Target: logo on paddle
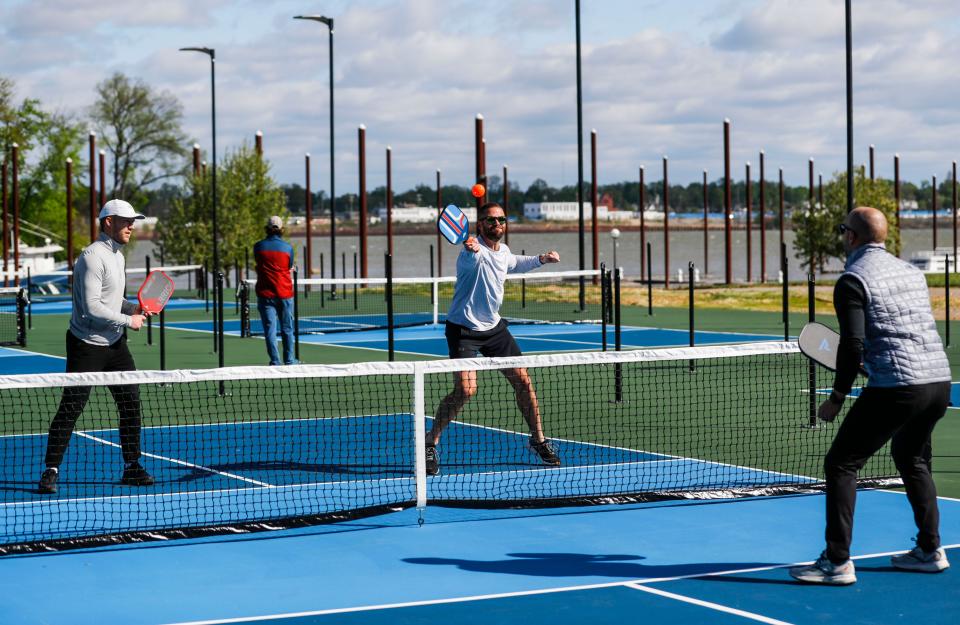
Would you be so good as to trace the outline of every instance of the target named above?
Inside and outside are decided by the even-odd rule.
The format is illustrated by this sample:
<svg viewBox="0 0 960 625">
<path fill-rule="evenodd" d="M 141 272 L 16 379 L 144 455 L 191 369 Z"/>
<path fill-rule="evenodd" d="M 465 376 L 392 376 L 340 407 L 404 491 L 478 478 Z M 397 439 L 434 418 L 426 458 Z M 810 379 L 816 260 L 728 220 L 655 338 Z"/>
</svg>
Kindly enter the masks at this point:
<svg viewBox="0 0 960 625">
<path fill-rule="evenodd" d="M 830 352 L 831 350 L 829 343 L 826 339 L 822 339 L 822 340 L 819 346 L 819 350 L 822 351 L 826 352 Z"/>
</svg>

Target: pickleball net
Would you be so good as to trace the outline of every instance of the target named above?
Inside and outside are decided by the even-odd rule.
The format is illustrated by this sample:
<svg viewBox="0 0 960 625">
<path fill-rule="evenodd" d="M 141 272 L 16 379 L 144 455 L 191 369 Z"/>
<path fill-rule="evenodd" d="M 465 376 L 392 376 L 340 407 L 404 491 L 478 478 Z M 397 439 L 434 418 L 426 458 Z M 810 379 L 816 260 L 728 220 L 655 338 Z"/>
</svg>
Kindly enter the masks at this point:
<svg viewBox="0 0 960 625">
<path fill-rule="evenodd" d="M 472 507 L 532 507 L 642 501 L 670 498 L 716 498 L 814 491 L 823 487 L 822 462 L 837 425 L 808 429 L 807 362 L 793 343 L 757 343 L 732 346 L 557 354 L 513 358 L 355 364 L 0 377 L 2 480 L 0 510 L 0 553 L 229 532 L 254 531 L 341 520 L 417 506 L 442 505 Z M 37 494 L 49 427 L 65 386 L 94 387 L 60 470 L 59 491 L 53 495 Z M 122 486 L 117 409 L 107 385 L 137 384 L 143 418 L 142 463 L 158 480 L 152 487 Z M 478 392 L 445 431 L 439 444 L 440 475 L 426 476 L 425 439 L 440 401 L 452 390 L 454 373 L 475 372 Z M 543 430 L 561 458 L 561 466 L 546 466 L 530 447 L 530 427 L 519 407 L 507 372 L 524 369 L 536 393 Z M 893 462 L 881 452 L 860 473 L 862 486 L 895 484 Z M 510 372 L 527 407 L 526 376 Z"/>
<path fill-rule="evenodd" d="M 549 323 L 601 323 L 604 289 L 600 270 L 555 272 L 533 272 L 522 274 L 508 274 L 500 314 L 512 324 Z M 389 328 L 386 278 L 323 278 L 317 279 L 297 279 L 296 284 L 296 330 L 300 335 L 384 329 Z M 452 300 L 456 278 L 451 277 L 405 277 L 392 279 L 393 328 L 408 327 L 443 323 Z M 251 335 L 263 335 L 257 312 L 256 280 L 246 280 L 240 290 L 242 328 L 250 328 Z M 584 301 L 581 307 L 579 292 L 581 279 L 584 283 Z"/>
<path fill-rule="evenodd" d="M 20 287 L 0 287 L 0 345 L 13 345 L 26 346 L 25 308 L 27 300 L 26 291 Z"/>
</svg>

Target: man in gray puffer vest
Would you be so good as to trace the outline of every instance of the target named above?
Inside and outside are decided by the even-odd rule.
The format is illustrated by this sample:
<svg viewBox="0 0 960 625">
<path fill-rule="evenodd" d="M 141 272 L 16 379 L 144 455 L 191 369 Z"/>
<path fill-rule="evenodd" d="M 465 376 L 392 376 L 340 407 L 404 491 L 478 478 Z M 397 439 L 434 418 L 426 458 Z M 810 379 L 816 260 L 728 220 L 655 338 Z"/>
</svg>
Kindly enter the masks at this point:
<svg viewBox="0 0 960 625">
<path fill-rule="evenodd" d="M 951 372 L 932 313 L 927 285 L 922 272 L 886 251 L 887 222 L 881 210 L 862 206 L 850 212 L 840 227 L 847 259 L 845 271 L 835 285 L 834 302 L 841 330 L 834 386 L 829 398 L 819 407 L 818 418 L 827 421 L 835 420 L 863 362 L 869 380 L 839 428 L 824 463 L 826 479 L 826 549 L 813 565 L 793 568 L 790 575 L 803 582 L 847 585 L 856 582 L 854 564 L 849 558 L 856 493 L 857 472 L 892 437 L 891 452 L 906 490 L 918 530 L 915 549 L 890 558 L 894 568 L 913 571 L 941 572 L 950 566 L 940 542 L 938 504 L 930 467 L 932 431 L 949 404 Z"/>
</svg>

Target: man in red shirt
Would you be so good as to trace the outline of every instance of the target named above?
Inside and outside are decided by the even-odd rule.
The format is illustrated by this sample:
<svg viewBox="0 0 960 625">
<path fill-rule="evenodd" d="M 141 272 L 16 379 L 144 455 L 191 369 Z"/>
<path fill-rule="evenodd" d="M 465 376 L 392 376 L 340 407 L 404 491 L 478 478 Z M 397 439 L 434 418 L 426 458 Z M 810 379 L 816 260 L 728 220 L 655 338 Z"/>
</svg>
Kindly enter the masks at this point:
<svg viewBox="0 0 960 625">
<path fill-rule="evenodd" d="M 283 223 L 279 216 L 271 216 L 265 228 L 267 237 L 255 244 L 254 249 L 257 277 L 256 286 L 257 304 L 265 336 L 270 365 L 280 365 L 281 362 L 277 347 L 277 325 L 279 320 L 280 330 L 283 347 L 283 364 L 298 364 L 294 354 L 293 313 L 293 303 L 294 291 L 290 272 L 293 266 L 293 246 L 281 238 Z"/>
</svg>

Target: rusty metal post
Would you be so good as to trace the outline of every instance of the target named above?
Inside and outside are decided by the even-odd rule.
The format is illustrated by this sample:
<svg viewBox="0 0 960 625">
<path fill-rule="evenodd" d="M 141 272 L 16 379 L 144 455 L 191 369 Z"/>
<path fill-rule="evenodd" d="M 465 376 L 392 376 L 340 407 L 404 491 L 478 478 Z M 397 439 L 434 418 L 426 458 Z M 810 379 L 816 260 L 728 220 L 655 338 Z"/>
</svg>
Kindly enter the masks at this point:
<svg viewBox="0 0 960 625">
<path fill-rule="evenodd" d="M 358 162 L 359 174 L 358 178 L 359 186 L 358 192 L 359 208 L 359 245 L 360 267 L 360 277 L 367 278 L 368 274 L 368 200 L 366 186 L 366 160 L 365 141 L 366 127 L 362 123 L 358 128 Z"/>
<path fill-rule="evenodd" d="M 17 287 L 20 283 L 19 279 L 20 265 L 20 220 L 19 189 L 19 148 L 17 143 L 13 143 L 11 147 L 11 159 L 12 167 L 11 171 L 12 211 L 13 245 L 13 268 L 15 273 L 14 284 Z"/>
<path fill-rule="evenodd" d="M 869 147 L 869 177 L 871 181 L 875 181 L 875 147 L 872 143 Z"/>
<path fill-rule="evenodd" d="M 201 167 L 200 148 L 199 144 L 194 143 L 193 148 L 193 172 L 194 176 L 199 177 L 201 173 Z"/>
<path fill-rule="evenodd" d="M 392 151 L 391 146 L 386 146 L 386 202 L 387 252 L 392 258 L 393 254 L 393 237 L 392 210 L 393 206 L 392 187 L 392 161 L 391 157 Z"/>
<path fill-rule="evenodd" d="M 508 167 L 505 163 L 503 166 L 503 176 L 502 180 L 503 190 L 503 209 L 506 215 L 509 215 L 509 195 L 508 172 Z M 505 231 L 504 242 L 509 245 L 509 234 L 510 230 L 509 225 L 509 216 L 508 221 Z"/>
<path fill-rule="evenodd" d="M 765 154 L 762 149 L 759 153 L 759 165 L 760 169 L 759 174 L 759 200 L 760 228 L 760 282 L 764 283 L 766 279 L 766 213 L 765 190 Z"/>
<path fill-rule="evenodd" d="M 73 201 L 72 166 L 73 162 L 71 158 L 67 158 L 65 163 L 66 189 L 66 226 L 67 230 L 66 237 L 67 256 L 68 270 L 73 271 Z"/>
<path fill-rule="evenodd" d="M 650 261 L 645 255 L 646 245 L 645 210 L 645 183 L 644 178 L 645 170 L 643 166 L 639 166 L 639 201 L 638 205 L 640 214 L 640 247 L 641 254 L 640 258 L 641 272 L 641 276 L 646 275 L 646 263 Z"/>
<path fill-rule="evenodd" d="M 99 152 L 98 167 L 99 165 L 99 194 L 100 208 L 107 202 L 106 194 L 105 175 L 105 151 L 101 149 Z"/>
<path fill-rule="evenodd" d="M 957 169 L 957 162 L 953 160 L 952 165 L 952 215 L 953 237 L 953 255 L 954 271 L 957 272 L 957 260 L 958 242 L 957 238 L 958 228 L 958 220 L 957 216 L 958 204 Z"/>
<path fill-rule="evenodd" d="M 312 199 L 311 176 L 311 157 L 309 153 L 305 153 L 305 212 L 306 224 L 305 228 L 306 246 L 306 250 L 304 262 L 305 276 L 308 280 L 313 277 L 312 266 Z M 261 150 L 262 146 L 258 150 L 258 154 L 262 154 Z"/>
<path fill-rule="evenodd" d="M 751 210 L 752 212 L 751 166 L 748 161 L 745 166 L 745 197 L 746 219 L 746 261 L 747 265 L 746 272 L 746 280 L 748 284 L 752 281 L 752 229 Z"/>
<path fill-rule="evenodd" d="M 779 223 L 779 244 L 781 253 L 780 256 L 780 266 L 783 267 L 785 260 L 784 253 L 785 247 L 784 224 L 784 185 L 783 170 L 782 166 L 779 170 L 779 211 L 778 215 Z"/>
<path fill-rule="evenodd" d="M 933 249 L 936 250 L 938 241 L 937 220 L 937 202 L 938 198 L 937 181 L 936 174 L 932 178 L 932 186 L 931 190 L 932 196 L 932 229 Z"/>
<path fill-rule="evenodd" d="M 96 151 L 95 147 L 96 139 L 96 133 L 90 130 L 89 137 L 89 218 L 90 222 L 89 226 L 90 242 L 93 243 L 96 239 L 96 216 L 97 212 L 96 201 Z"/>
<path fill-rule="evenodd" d="M 894 186 L 896 227 L 898 234 L 898 239 L 900 242 L 897 251 L 898 257 L 902 248 L 902 240 L 899 236 L 901 232 L 900 227 L 901 194 L 900 173 L 900 158 L 899 154 L 894 154 Z"/>
<path fill-rule="evenodd" d="M 704 274 L 708 273 L 709 269 L 708 250 L 708 217 L 709 209 L 708 186 L 708 172 L 705 168 L 703 172 L 703 242 Z"/>
<path fill-rule="evenodd" d="M 724 155 L 724 220 L 725 242 L 725 284 L 729 285 L 733 282 L 732 275 L 732 212 L 731 181 L 730 158 L 730 119 L 725 119 L 723 125 Z"/>
<path fill-rule="evenodd" d="M 669 261 L 669 188 L 668 165 L 668 158 L 665 154 L 663 157 L 663 198 L 664 220 L 664 281 L 665 289 L 669 289 L 669 280 L 670 276 Z"/>
<path fill-rule="evenodd" d="M 0 212 L 2 212 L 2 230 L 0 230 L 0 235 L 2 235 L 2 254 L 3 270 L 4 274 L 3 279 L 3 286 L 8 286 L 9 256 L 9 222 L 7 209 L 8 197 L 8 188 L 7 184 L 8 176 L 8 167 L 6 150 L 4 150 L 2 165 L 0 167 L 2 180 L 0 184 L 2 191 L 0 191 Z"/>
<path fill-rule="evenodd" d="M 258 130 L 255 134 L 255 151 L 258 157 L 263 158 L 263 135 L 262 131 Z"/>
<path fill-rule="evenodd" d="M 810 157 L 808 163 L 808 206 L 809 216 L 812 221 L 816 212 L 814 178 L 814 158 Z M 815 264 L 816 260 L 814 252 L 812 248 L 809 259 L 809 272 L 813 273 L 815 269 Z"/>
<path fill-rule="evenodd" d="M 483 148 L 483 115 L 478 113 L 475 118 L 475 183 L 481 181 L 485 176 L 483 165 L 483 156 L 482 152 Z M 482 196 L 475 199 L 477 209 L 482 205 L 483 201 Z"/>
<path fill-rule="evenodd" d="M 599 267 L 598 215 L 598 195 L 597 172 L 597 130 L 591 129 L 591 227 L 593 268 L 596 271 Z M 595 275 L 593 279 L 594 284 L 598 283 L 598 279 Z"/>
<path fill-rule="evenodd" d="M 438 214 L 438 221 L 440 213 L 443 209 L 442 202 L 441 170 L 437 168 L 436 173 L 436 203 Z M 442 277 L 442 245 L 441 236 L 438 228 L 437 233 L 437 276 Z"/>
</svg>

